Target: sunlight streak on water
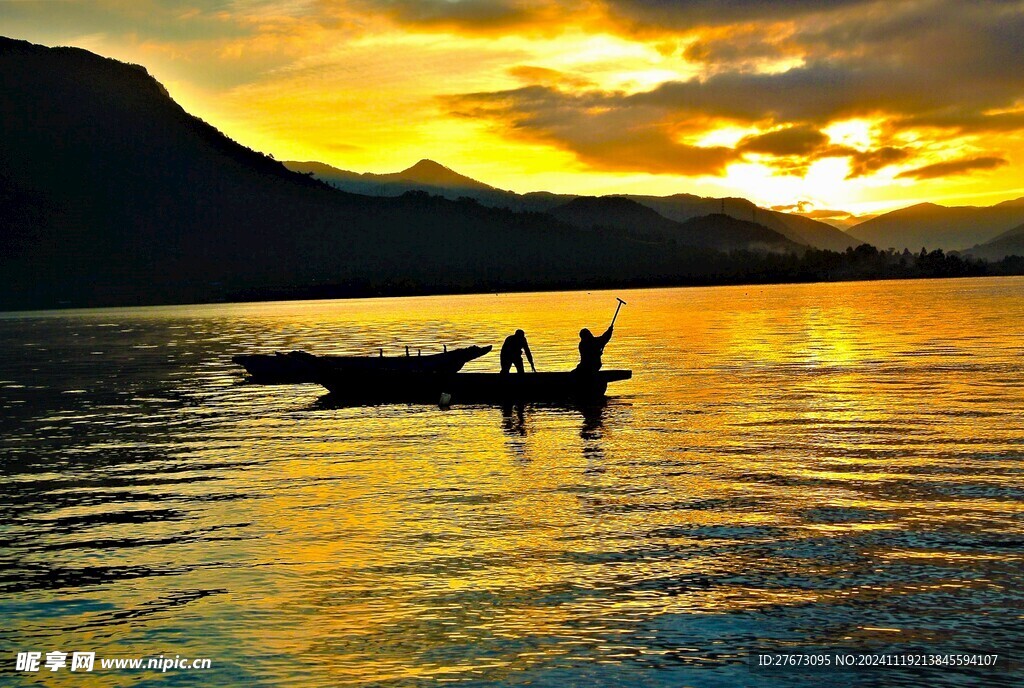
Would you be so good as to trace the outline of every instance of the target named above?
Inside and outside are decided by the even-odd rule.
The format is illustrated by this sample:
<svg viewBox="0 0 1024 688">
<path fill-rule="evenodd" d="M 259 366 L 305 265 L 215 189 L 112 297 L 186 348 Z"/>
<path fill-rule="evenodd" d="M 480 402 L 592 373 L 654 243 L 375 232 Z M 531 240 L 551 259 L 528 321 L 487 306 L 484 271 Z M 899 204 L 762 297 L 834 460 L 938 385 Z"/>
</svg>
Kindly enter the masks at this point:
<svg viewBox="0 0 1024 688">
<path fill-rule="evenodd" d="M 241 352 L 307 349 L 318 353 L 435 352 L 444 345 L 495 344 L 519 326 L 526 330 L 540 370 L 570 369 L 580 326 L 602 329 L 615 306 L 608 292 L 170 307 L 0 316 L 0 419 L 3 481 L 0 496 L 0 641 L 15 650 L 85 649 L 118 656 L 164 654 L 214 658 L 213 682 L 287 685 L 411 683 L 435 681 L 626 685 L 741 684 L 752 680 L 745 658 L 754 650 L 948 651 L 985 650 L 1020 656 L 1021 567 L 1024 550 L 1024 359 L 1022 279 L 988 279 L 630 291 L 604 365 L 634 369 L 634 380 L 611 386 L 609 403 L 598 408 L 457 406 L 336 406 L 314 385 L 265 387 L 245 383 L 229 356 Z M 75 685 L 129 685 L 132 674 L 77 679 Z M 921 677 L 906 669 L 885 674 L 887 684 L 916 685 Z M 791 685 L 791 675 L 757 676 L 758 685 Z M 494 370 L 493 353 L 466 369 Z"/>
</svg>

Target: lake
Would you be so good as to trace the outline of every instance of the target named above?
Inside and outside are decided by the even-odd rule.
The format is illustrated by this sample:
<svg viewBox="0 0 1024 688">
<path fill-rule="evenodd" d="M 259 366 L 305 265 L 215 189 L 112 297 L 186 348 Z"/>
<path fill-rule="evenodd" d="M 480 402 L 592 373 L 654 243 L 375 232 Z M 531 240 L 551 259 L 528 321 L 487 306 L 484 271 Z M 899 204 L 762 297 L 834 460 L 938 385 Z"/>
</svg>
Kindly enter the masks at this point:
<svg viewBox="0 0 1024 688">
<path fill-rule="evenodd" d="M 863 682 L 867 685 L 1015 685 L 1024 680 L 1024 579 L 1024 278 L 979 279 L 518 294 L 111 309 L 0 315 L 0 511 L 0 680 L 21 686 L 43 677 L 62 685 L 428 685 L 793 686 Z M 496 370 L 500 341 L 518 327 L 526 331 L 539 371 L 572 368 L 580 326 L 604 331 L 618 295 L 625 299 L 604 367 L 633 369 L 634 379 L 613 384 L 604 406 L 340 406 L 315 385 L 261 386 L 247 383 L 232 354 L 300 349 L 321 353 L 434 353 L 444 345 L 493 344 L 496 350 L 465 370 Z M 998 653 L 998 668 L 893 666 L 836 673 L 754 667 L 756 653 Z M 16 652 L 93 651 L 97 657 L 209 657 L 208 670 L 118 670 L 15 672 Z"/>
</svg>

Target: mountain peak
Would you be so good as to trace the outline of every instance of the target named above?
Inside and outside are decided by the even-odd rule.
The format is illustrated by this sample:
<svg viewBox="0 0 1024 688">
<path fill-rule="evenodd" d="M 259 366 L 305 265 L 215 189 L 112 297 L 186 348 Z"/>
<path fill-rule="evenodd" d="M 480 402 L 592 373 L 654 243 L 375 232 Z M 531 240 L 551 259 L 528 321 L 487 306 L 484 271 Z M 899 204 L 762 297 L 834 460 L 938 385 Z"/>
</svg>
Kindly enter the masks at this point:
<svg viewBox="0 0 1024 688">
<path fill-rule="evenodd" d="M 490 189 L 491 187 L 481 182 L 460 174 L 441 164 L 429 159 L 422 159 L 412 166 L 396 174 L 380 176 L 403 181 L 433 186 L 484 189 Z"/>
<path fill-rule="evenodd" d="M 422 159 L 402 172 L 402 174 L 417 173 L 451 173 L 455 174 L 453 170 L 430 159 Z"/>
</svg>

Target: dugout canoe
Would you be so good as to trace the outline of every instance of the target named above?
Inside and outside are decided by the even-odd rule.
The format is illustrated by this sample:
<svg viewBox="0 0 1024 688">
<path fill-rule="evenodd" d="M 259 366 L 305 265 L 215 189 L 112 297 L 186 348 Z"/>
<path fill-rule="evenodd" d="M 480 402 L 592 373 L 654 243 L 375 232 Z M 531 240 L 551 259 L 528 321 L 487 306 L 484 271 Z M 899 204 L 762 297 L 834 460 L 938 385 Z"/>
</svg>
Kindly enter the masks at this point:
<svg viewBox="0 0 1024 688">
<path fill-rule="evenodd" d="M 452 374 L 460 370 L 468 362 L 489 353 L 493 347 L 488 345 L 463 347 L 441 353 L 410 356 L 349 356 L 315 355 L 304 351 L 280 352 L 272 354 L 253 354 L 237 355 L 232 358 L 233 362 L 245 368 L 253 381 L 263 384 L 282 384 L 317 383 L 323 374 L 340 374 L 362 376 L 382 374 Z"/>
</svg>

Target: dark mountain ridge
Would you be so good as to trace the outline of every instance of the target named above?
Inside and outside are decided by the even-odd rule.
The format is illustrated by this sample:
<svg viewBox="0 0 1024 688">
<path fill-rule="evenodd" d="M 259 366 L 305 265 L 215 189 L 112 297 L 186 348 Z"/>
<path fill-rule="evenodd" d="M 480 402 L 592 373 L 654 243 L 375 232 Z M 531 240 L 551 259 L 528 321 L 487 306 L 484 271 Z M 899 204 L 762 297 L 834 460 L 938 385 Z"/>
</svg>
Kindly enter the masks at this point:
<svg viewBox="0 0 1024 688">
<path fill-rule="evenodd" d="M 1024 223 L 1001 234 L 992 240 L 969 249 L 966 253 L 977 258 L 993 261 L 999 260 L 1006 256 L 1017 256 L 1024 257 Z"/>
</svg>

